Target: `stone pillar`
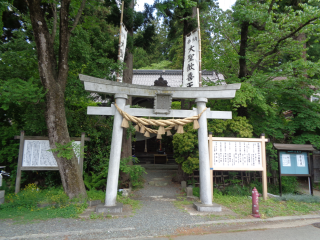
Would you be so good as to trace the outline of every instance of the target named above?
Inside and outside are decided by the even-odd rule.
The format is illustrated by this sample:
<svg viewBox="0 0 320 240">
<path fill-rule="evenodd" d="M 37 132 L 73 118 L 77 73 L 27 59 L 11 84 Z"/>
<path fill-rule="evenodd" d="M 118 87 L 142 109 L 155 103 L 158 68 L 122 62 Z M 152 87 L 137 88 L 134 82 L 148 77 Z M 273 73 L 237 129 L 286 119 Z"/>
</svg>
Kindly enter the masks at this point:
<svg viewBox="0 0 320 240">
<path fill-rule="evenodd" d="M 212 205 L 211 187 L 210 180 L 210 174 L 209 157 L 208 140 L 207 119 L 207 115 L 205 111 L 198 120 L 200 127 L 198 130 L 198 135 L 199 163 L 200 185 L 200 199 L 202 203 L 208 205 Z M 196 99 L 198 114 L 199 114 L 206 108 L 207 98 L 198 98 Z"/>
<path fill-rule="evenodd" d="M 111 149 L 110 156 L 107 181 L 106 194 L 105 206 L 109 207 L 116 206 L 116 201 L 118 186 L 119 173 L 120 163 L 121 150 L 122 144 L 123 129 L 121 126 L 123 118 L 117 110 L 115 110 L 112 137 Z M 120 109 L 124 109 L 128 96 L 125 94 L 115 94 L 116 103 Z"/>
</svg>

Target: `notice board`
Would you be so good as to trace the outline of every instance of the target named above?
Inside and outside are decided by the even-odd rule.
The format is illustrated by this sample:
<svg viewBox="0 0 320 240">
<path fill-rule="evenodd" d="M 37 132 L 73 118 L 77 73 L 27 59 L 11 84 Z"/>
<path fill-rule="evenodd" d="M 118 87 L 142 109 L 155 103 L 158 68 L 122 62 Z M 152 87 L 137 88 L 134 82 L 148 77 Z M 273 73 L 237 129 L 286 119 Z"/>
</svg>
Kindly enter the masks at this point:
<svg viewBox="0 0 320 240">
<path fill-rule="evenodd" d="M 252 142 L 222 141 L 216 141 L 212 140 L 212 163 L 211 170 L 232 170 L 263 171 L 262 160 L 261 142 Z"/>
<path fill-rule="evenodd" d="M 280 160 L 280 167 L 281 175 L 291 174 L 294 175 L 310 175 L 309 171 L 308 154 L 307 152 L 296 151 L 292 152 L 288 151 L 281 151 L 279 152 Z"/>
</svg>

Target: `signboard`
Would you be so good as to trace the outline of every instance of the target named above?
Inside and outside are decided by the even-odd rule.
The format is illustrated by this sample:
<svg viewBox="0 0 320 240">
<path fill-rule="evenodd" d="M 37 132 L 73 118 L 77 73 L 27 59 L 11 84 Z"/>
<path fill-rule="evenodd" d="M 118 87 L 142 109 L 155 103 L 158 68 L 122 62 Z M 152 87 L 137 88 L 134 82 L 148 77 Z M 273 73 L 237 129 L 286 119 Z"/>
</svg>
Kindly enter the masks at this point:
<svg viewBox="0 0 320 240">
<path fill-rule="evenodd" d="M 280 160 L 280 167 L 281 175 L 289 174 L 300 175 L 309 175 L 309 170 L 308 157 L 307 152 L 295 153 L 288 153 L 288 151 L 281 151 L 279 152 Z"/>
<path fill-rule="evenodd" d="M 51 149 L 50 148 L 49 141 L 48 137 L 38 136 L 25 136 L 23 131 L 21 131 L 21 135 L 13 137 L 16 139 L 20 139 L 19 154 L 18 161 L 16 182 L 15 189 L 15 193 L 18 193 L 20 190 L 21 176 L 21 171 L 30 171 L 34 170 L 38 171 L 45 170 L 59 170 L 56 160 L 55 160 L 52 152 L 47 150 Z M 73 146 L 74 151 L 78 159 L 81 175 L 83 174 L 83 167 L 84 145 L 84 141 L 90 141 L 90 138 L 86 138 L 85 133 L 81 133 L 81 137 L 72 138 L 74 137 L 69 138 L 74 141 Z"/>
<path fill-rule="evenodd" d="M 49 140 L 25 140 L 24 145 L 23 155 L 22 162 L 22 167 L 58 167 L 57 163 L 54 157 L 52 152 L 50 151 Z M 78 162 L 80 162 L 80 141 L 76 141 L 73 143 L 74 147 L 74 151 L 78 159 Z"/>
<path fill-rule="evenodd" d="M 265 201 L 267 198 L 267 179 L 266 156 L 266 152 L 265 143 L 269 141 L 262 133 L 261 138 L 238 138 L 216 137 L 212 137 L 212 133 L 209 133 L 209 150 L 210 170 L 217 171 L 262 171 L 262 177 L 263 197 Z M 213 190 L 213 172 L 211 171 L 211 177 L 212 192 Z"/>
<path fill-rule="evenodd" d="M 312 177 L 310 168 L 311 166 L 309 155 L 309 153 L 316 151 L 312 145 L 308 144 L 291 144 L 273 143 L 274 148 L 278 150 L 278 156 L 279 162 L 278 160 L 279 170 L 279 188 L 280 196 L 282 196 L 282 183 L 281 176 L 292 176 L 307 177 L 309 184 L 309 191 L 312 196 L 313 194 L 312 181 L 311 177 Z"/>
<path fill-rule="evenodd" d="M 183 87 L 199 87 L 199 34 L 198 29 L 186 36 L 185 41 L 185 49 L 183 75 Z"/>
<path fill-rule="evenodd" d="M 213 151 L 212 160 L 211 170 L 246 170 L 261 171 L 263 170 L 262 161 L 261 142 L 245 142 L 227 141 L 229 142 L 223 141 L 216 141 L 212 140 L 212 147 L 211 145 Z"/>
</svg>

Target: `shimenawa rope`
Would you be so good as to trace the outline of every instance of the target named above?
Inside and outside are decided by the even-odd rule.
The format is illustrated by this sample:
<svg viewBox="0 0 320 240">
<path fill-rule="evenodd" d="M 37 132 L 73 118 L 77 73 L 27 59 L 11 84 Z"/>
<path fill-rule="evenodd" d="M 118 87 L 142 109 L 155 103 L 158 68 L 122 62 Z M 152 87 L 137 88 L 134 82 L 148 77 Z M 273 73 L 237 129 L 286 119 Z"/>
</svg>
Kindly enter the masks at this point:
<svg viewBox="0 0 320 240">
<path fill-rule="evenodd" d="M 190 117 L 183 119 L 175 119 L 159 120 L 140 118 L 133 116 L 132 116 L 128 114 L 122 110 L 115 103 L 115 106 L 119 112 L 123 117 L 123 121 L 122 122 L 121 127 L 128 128 L 129 126 L 128 120 L 137 124 L 135 127 L 136 131 L 143 133 L 146 137 L 150 137 L 150 133 L 153 133 L 158 134 L 157 138 L 161 138 L 161 135 L 166 133 L 167 131 L 167 136 L 168 136 L 172 135 L 170 131 L 170 130 L 176 126 L 178 126 L 177 131 L 177 133 L 184 133 L 183 128 L 184 125 L 193 122 L 193 128 L 195 129 L 199 129 L 199 124 L 197 120 L 201 117 L 202 113 L 208 108 L 203 109 L 203 110 L 200 114 Z M 158 131 L 147 127 L 146 127 L 147 125 L 160 126 Z M 163 127 L 168 126 L 167 129 Z"/>
</svg>

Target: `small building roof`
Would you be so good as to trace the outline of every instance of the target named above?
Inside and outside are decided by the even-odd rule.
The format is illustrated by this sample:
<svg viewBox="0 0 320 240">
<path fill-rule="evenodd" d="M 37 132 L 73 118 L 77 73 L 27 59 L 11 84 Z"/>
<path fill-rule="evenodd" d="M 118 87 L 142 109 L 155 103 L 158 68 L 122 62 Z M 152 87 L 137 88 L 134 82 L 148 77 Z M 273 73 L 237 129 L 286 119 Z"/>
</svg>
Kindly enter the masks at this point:
<svg viewBox="0 0 320 240">
<path fill-rule="evenodd" d="M 310 144 L 286 144 L 274 143 L 273 145 L 277 150 L 294 151 L 318 151 Z"/>
<path fill-rule="evenodd" d="M 154 81 L 158 79 L 161 75 L 168 82 L 168 86 L 173 87 L 180 87 L 182 84 L 182 70 L 133 70 L 133 75 L 132 84 L 150 86 L 154 86 Z M 203 70 L 202 73 L 202 78 L 209 81 L 213 81 L 215 82 L 220 80 L 224 80 L 224 78 L 222 74 L 218 74 L 217 72 L 213 71 L 209 71 Z M 225 84 L 224 82 L 221 84 Z"/>
</svg>

